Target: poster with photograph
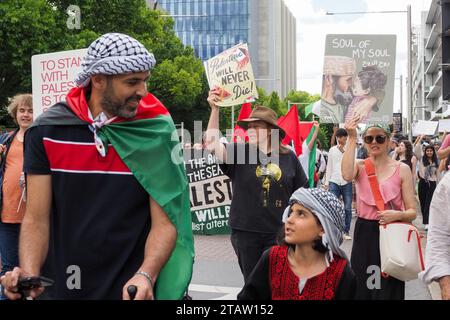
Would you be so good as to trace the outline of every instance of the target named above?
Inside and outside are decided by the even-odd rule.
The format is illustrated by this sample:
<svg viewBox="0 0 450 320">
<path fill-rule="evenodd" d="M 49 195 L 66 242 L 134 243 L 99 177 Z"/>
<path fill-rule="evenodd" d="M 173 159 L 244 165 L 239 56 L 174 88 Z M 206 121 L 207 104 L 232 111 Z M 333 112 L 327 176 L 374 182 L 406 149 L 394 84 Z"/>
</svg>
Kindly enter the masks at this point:
<svg viewBox="0 0 450 320">
<path fill-rule="evenodd" d="M 393 121 L 392 119 L 393 127 L 393 131 L 396 132 L 401 132 L 403 131 L 402 122 L 403 118 L 402 117 L 402 113 L 393 113 Z"/>
<path fill-rule="evenodd" d="M 394 90 L 396 47 L 396 35 L 329 34 L 326 38 L 326 44 L 323 71 L 320 117 L 322 123 L 343 123 L 357 114 L 360 118 L 360 123 L 392 123 Z"/>
<path fill-rule="evenodd" d="M 218 106 L 225 107 L 240 105 L 247 101 L 257 99 L 258 95 L 247 44 L 240 44 L 224 51 L 218 55 L 204 62 L 204 65 L 210 89 L 215 89 L 219 90 L 219 94 L 221 101 L 217 103 Z"/>
</svg>

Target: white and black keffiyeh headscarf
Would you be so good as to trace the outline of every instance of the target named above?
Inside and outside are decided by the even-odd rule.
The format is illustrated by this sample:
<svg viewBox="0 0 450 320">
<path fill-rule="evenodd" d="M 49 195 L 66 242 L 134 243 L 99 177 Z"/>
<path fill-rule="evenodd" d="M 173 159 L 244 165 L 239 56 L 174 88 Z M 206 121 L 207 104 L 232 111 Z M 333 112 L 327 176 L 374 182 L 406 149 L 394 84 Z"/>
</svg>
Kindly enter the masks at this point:
<svg viewBox="0 0 450 320">
<path fill-rule="evenodd" d="M 284 212 L 282 221 L 285 223 L 289 215 L 290 209 L 293 203 L 298 203 L 312 211 L 314 215 L 318 218 L 324 230 L 324 234 L 322 237 L 322 242 L 325 247 L 328 248 L 327 259 L 330 263 L 333 259 L 333 253 L 345 259 L 348 259 L 345 253 L 340 247 L 343 241 L 345 215 L 344 206 L 334 194 L 319 188 L 305 189 L 307 188 L 300 188 L 293 193 L 289 201 L 289 205 Z"/>
<path fill-rule="evenodd" d="M 147 49 L 137 40 L 127 35 L 118 33 L 107 33 L 95 40 L 89 47 L 87 53 L 82 62 L 82 72 L 79 73 L 75 81 L 78 87 L 83 87 L 87 86 L 92 75 L 99 74 L 113 75 L 140 72 L 151 70 L 155 66 L 156 62 L 153 54 L 149 53 Z"/>
</svg>

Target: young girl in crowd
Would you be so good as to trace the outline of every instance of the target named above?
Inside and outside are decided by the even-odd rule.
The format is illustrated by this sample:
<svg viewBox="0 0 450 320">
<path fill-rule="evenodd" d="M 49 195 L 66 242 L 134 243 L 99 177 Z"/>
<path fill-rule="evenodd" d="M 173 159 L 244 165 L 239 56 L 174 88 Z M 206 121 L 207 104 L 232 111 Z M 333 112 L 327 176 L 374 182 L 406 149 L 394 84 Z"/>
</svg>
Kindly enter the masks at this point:
<svg viewBox="0 0 450 320">
<path fill-rule="evenodd" d="M 356 281 L 345 254 L 339 246 L 342 244 L 344 228 L 344 208 L 340 201 L 331 193 L 318 188 L 312 189 L 299 188 L 290 198 L 290 206 L 286 208 L 283 216 L 284 226 L 284 238 L 280 246 L 274 246 L 265 251 L 239 295 L 237 299 L 248 300 L 340 300 L 353 299 L 356 285 Z"/>
</svg>

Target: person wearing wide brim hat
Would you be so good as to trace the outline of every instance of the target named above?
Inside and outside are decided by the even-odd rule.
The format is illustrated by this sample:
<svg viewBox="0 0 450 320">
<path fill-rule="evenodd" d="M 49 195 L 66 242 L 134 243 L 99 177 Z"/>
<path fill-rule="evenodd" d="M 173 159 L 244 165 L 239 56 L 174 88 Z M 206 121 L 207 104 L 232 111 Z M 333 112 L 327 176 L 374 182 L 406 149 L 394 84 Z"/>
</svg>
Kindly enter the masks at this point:
<svg viewBox="0 0 450 320">
<path fill-rule="evenodd" d="M 250 114 L 249 118 L 243 119 L 237 122 L 238 126 L 246 130 L 248 130 L 249 123 L 257 121 L 262 121 L 268 124 L 274 129 L 278 129 L 280 137 L 283 139 L 286 135 L 284 130 L 277 125 L 277 116 L 275 112 L 271 109 L 267 107 L 263 106 L 256 106 Z"/>
<path fill-rule="evenodd" d="M 231 242 L 238 259 L 238 263 L 244 279 L 248 279 L 263 252 L 277 243 L 277 235 L 283 226 L 282 219 L 284 208 L 289 204 L 289 196 L 300 187 L 308 187 L 308 180 L 303 169 L 294 152 L 282 145 L 281 141 L 285 134 L 284 130 L 277 125 L 277 114 L 271 109 L 264 106 L 255 106 L 249 117 L 236 123 L 244 130 L 253 129 L 248 131 L 250 138 L 248 143 L 232 143 L 224 144 L 220 142 L 219 120 L 220 110 L 216 103 L 220 101 L 219 91 L 211 90 L 208 99 L 211 109 L 206 138 L 206 148 L 215 154 L 223 173 L 231 179 L 233 194 L 229 216 L 229 226 L 231 230 Z M 278 130 L 279 146 L 275 145 L 276 130 Z"/>
</svg>

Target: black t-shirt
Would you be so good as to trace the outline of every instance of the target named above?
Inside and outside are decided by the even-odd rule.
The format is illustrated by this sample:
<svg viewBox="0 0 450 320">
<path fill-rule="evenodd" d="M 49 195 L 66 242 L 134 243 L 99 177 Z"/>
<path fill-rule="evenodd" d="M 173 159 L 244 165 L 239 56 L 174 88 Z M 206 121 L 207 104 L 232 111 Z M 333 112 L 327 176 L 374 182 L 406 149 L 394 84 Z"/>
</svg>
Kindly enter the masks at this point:
<svg viewBox="0 0 450 320">
<path fill-rule="evenodd" d="M 27 132 L 25 139 L 24 172 L 28 175 L 36 174 L 52 175 L 52 197 L 50 221 L 50 244 L 46 262 L 41 274 L 56 280 L 50 294 L 55 299 L 121 299 L 123 287 L 139 268 L 143 261 L 145 244 L 151 226 L 149 202 L 149 196 L 110 145 L 106 157 L 102 157 L 96 149 L 92 133 L 87 126 L 41 126 L 30 128 Z M 81 289 L 76 288 L 76 270 L 80 271 Z"/>
<path fill-rule="evenodd" d="M 308 180 L 298 159 L 292 151 L 270 159 L 271 154 L 265 155 L 249 144 L 227 144 L 227 163 L 220 164 L 222 171 L 232 179 L 233 198 L 231 204 L 229 224 L 231 228 L 246 231 L 268 233 L 278 233 L 282 225 L 282 216 L 290 197 L 294 191 L 301 187 L 308 188 Z"/>
</svg>

